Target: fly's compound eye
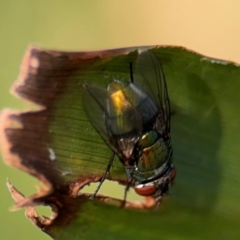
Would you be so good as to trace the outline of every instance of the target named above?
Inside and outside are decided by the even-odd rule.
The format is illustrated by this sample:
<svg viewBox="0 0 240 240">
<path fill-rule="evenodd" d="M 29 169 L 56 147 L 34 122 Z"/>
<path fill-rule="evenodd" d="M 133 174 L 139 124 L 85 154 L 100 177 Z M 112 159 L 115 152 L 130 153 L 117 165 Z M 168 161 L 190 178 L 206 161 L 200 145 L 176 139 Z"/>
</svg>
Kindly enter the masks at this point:
<svg viewBox="0 0 240 240">
<path fill-rule="evenodd" d="M 151 196 L 158 195 L 159 190 L 161 193 L 162 194 L 168 192 L 169 184 L 171 184 L 174 180 L 176 176 L 176 168 L 174 167 L 172 167 L 170 171 L 164 176 L 159 178 L 159 179 L 152 182 L 147 183 L 143 184 L 137 184 L 134 188 L 136 193 L 143 196 Z"/>
<path fill-rule="evenodd" d="M 157 188 L 152 181 L 151 183 L 141 184 L 136 185 L 135 188 L 134 187 L 136 193 L 143 196 L 151 196 L 155 194 L 157 190 Z"/>
</svg>

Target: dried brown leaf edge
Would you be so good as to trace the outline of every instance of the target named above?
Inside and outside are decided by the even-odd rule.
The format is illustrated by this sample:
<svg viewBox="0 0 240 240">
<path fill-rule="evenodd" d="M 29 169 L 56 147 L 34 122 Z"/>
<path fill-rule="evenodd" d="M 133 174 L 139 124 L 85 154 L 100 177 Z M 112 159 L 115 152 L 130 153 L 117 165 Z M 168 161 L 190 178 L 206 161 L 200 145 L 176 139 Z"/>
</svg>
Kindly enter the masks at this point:
<svg viewBox="0 0 240 240">
<path fill-rule="evenodd" d="M 89 52 L 67 52 L 51 51 L 30 45 L 23 60 L 19 77 L 12 89 L 12 94 L 25 100 L 37 104 L 39 110 L 31 111 L 15 111 L 7 109 L 1 112 L 0 121 L 0 137 L 2 153 L 5 163 L 28 173 L 41 181 L 43 185 L 36 194 L 26 197 L 22 194 L 9 182 L 6 183 L 15 203 L 14 209 L 26 207 L 26 216 L 36 225 L 45 231 L 53 224 L 60 226 L 68 224 L 85 202 L 89 201 L 89 195 L 85 194 L 79 194 L 79 191 L 86 185 L 92 182 L 96 182 L 101 178 L 102 174 L 90 174 L 91 168 L 84 174 L 74 175 L 73 179 L 66 179 L 62 173 L 62 168 L 53 161 L 50 149 L 51 141 L 50 121 L 53 120 L 52 112 L 55 107 L 55 103 L 62 95 L 66 91 L 69 78 L 75 74 L 85 70 L 90 66 L 106 59 L 131 53 L 142 48 L 129 48 Z M 150 208 L 156 204 L 153 198 L 147 198 L 142 202 L 126 202 L 125 208 Z M 40 218 L 33 207 L 39 205 L 46 205 L 52 207 L 52 216 L 49 218 Z M 122 200 L 118 199 L 114 199 L 104 196 L 97 196 L 95 200 L 110 203 L 118 207 L 122 204 Z M 125 183 L 123 179 L 114 179 L 123 184 Z"/>
</svg>

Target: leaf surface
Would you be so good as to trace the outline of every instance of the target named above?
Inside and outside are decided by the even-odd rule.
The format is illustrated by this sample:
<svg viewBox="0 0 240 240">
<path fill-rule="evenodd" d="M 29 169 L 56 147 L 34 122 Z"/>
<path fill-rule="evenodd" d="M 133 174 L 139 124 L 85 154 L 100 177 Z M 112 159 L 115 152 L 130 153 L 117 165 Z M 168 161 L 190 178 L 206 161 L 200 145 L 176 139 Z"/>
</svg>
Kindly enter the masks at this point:
<svg viewBox="0 0 240 240">
<path fill-rule="evenodd" d="M 83 83 L 90 82 L 106 85 L 112 77 L 129 78 L 129 62 L 136 60 L 139 51 L 146 48 L 131 48 L 91 52 L 69 53 L 50 51 L 30 46 L 24 59 L 19 79 L 13 88 L 14 94 L 41 106 L 38 111 L 20 112 L 4 110 L 1 116 L 1 140 L 3 156 L 6 162 L 35 176 L 44 183 L 44 188 L 34 195 L 16 201 L 16 207 L 31 207 L 38 204 L 55 205 L 53 211 L 57 216 L 53 221 L 38 219 L 38 225 L 55 239 L 136 239 L 170 239 L 237 238 L 240 234 L 237 224 L 240 208 L 238 202 L 240 195 L 238 190 L 239 182 L 239 128 L 240 115 L 238 109 L 240 97 L 240 68 L 236 64 L 206 57 L 179 47 L 159 47 L 149 47 L 151 51 L 161 60 L 166 78 L 172 110 L 171 133 L 174 152 L 174 163 L 178 172 L 175 184 L 170 190 L 170 196 L 166 196 L 157 211 L 133 209 L 119 209 L 119 200 L 98 196 L 96 200 L 90 202 L 87 195 L 78 195 L 79 189 L 90 182 L 99 180 L 103 174 L 108 163 L 111 152 L 109 148 L 89 123 L 83 110 L 81 96 Z M 116 157 L 108 178 L 122 183 L 126 182 L 124 168 Z M 129 207 L 137 207 L 129 203 Z"/>
</svg>

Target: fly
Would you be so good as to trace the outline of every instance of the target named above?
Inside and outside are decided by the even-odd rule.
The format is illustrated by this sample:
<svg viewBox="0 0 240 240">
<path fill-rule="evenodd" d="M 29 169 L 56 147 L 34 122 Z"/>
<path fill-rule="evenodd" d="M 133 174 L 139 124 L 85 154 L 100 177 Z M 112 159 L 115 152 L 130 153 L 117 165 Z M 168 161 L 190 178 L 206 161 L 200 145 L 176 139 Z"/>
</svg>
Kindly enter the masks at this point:
<svg viewBox="0 0 240 240">
<path fill-rule="evenodd" d="M 106 171 L 100 182 L 99 186 L 93 196 L 96 195 L 111 168 L 115 154 L 125 167 L 128 180 L 128 184 L 126 188 L 124 201 L 126 198 L 126 193 L 129 187 L 133 185 L 136 193 L 142 196 L 150 196 L 158 199 L 167 192 L 176 175 L 176 170 L 172 163 L 172 156 L 173 152 L 171 143 L 170 130 L 170 104 L 166 82 L 162 67 L 159 61 L 155 55 L 149 51 L 145 51 L 139 54 L 135 64 L 135 71 L 132 70 L 134 64 L 130 64 L 130 80 L 124 80 L 114 79 L 104 88 L 89 85 L 85 84 L 83 97 L 84 108 L 90 122 L 107 144 L 113 151 Z"/>
</svg>

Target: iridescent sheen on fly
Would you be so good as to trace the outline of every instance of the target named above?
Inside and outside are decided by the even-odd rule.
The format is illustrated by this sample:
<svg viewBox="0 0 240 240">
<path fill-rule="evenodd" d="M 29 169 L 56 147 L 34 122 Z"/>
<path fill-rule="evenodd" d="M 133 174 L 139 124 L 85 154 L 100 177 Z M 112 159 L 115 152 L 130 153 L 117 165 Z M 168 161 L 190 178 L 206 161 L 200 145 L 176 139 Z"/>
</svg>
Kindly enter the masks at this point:
<svg viewBox="0 0 240 240">
<path fill-rule="evenodd" d="M 143 196 L 161 197 L 164 193 L 168 192 L 169 186 L 173 181 L 176 175 L 176 171 L 172 163 L 172 148 L 170 134 L 170 105 L 166 82 L 162 67 L 157 57 L 149 51 L 140 52 L 135 64 L 135 70 L 130 80 L 126 81 L 118 79 L 111 79 L 106 88 L 97 87 L 86 84 L 84 86 L 84 96 L 83 101 L 85 111 L 90 122 L 112 150 L 114 154 L 111 158 L 107 172 L 111 166 L 115 153 L 119 158 L 125 167 L 129 183 L 128 187 L 133 184 L 136 192 Z"/>
</svg>

